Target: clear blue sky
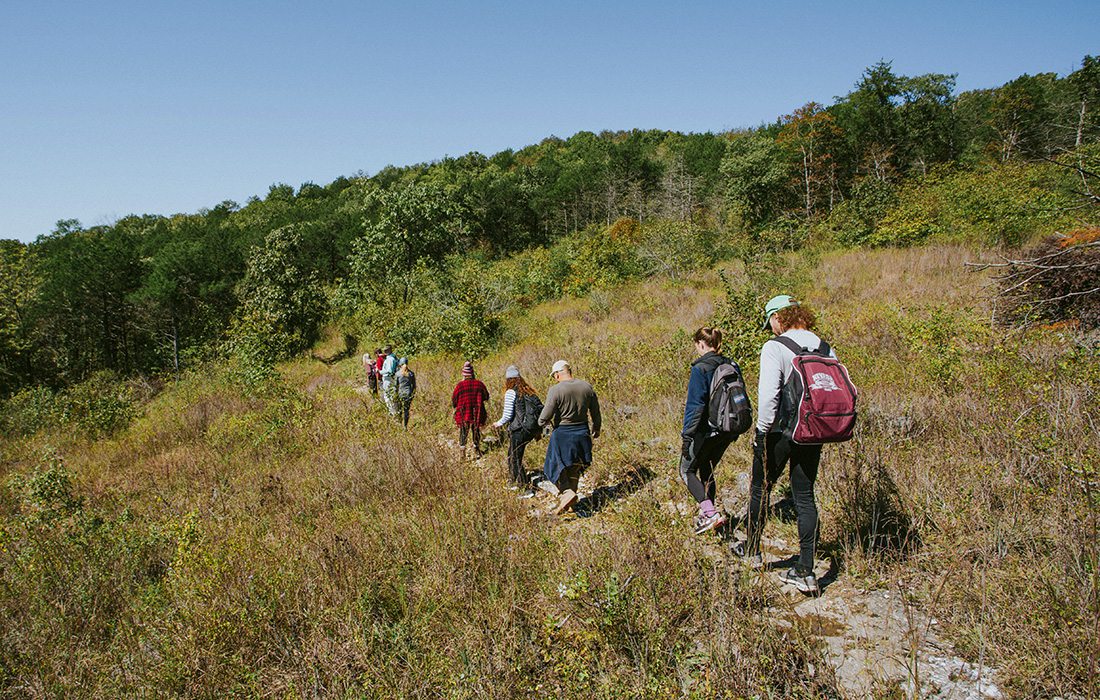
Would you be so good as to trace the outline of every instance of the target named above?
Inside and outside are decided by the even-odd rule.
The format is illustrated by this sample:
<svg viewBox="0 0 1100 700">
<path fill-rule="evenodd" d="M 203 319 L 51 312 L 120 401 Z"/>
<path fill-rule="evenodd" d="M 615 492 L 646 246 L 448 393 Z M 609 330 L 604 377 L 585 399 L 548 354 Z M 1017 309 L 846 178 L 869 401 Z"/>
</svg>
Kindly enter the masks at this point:
<svg viewBox="0 0 1100 700">
<path fill-rule="evenodd" d="M 886 58 L 900 74 L 957 73 L 959 89 L 997 86 L 1023 73 L 1072 72 L 1085 54 L 1100 54 L 1100 2 L 724 2 L 374 2 L 231 0 L 66 2 L 2 0 L 0 9 L 0 238 L 35 239 L 60 219 L 77 218 L 87 225 L 108 223 L 126 214 L 192 212 L 230 198 L 241 203 L 276 182 L 324 184 L 342 175 L 477 151 L 490 153 L 584 130 L 652 128 L 686 131 L 717 131 L 767 122 L 810 100 L 826 103 L 849 91 L 867 65 Z"/>
</svg>

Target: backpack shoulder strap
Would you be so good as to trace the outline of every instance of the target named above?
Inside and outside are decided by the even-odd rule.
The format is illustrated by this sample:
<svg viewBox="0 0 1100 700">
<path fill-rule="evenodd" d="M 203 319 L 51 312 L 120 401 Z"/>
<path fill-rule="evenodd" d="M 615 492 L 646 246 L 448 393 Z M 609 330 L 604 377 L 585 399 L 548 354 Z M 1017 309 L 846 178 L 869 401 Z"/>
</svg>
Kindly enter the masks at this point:
<svg viewBox="0 0 1100 700">
<path fill-rule="evenodd" d="M 780 335 L 781 336 L 775 336 L 768 341 L 771 342 L 777 342 L 793 352 L 796 356 L 804 353 L 807 350 L 801 346 L 792 339 L 788 337 Z"/>
<path fill-rule="evenodd" d="M 829 344 L 825 341 L 821 340 L 820 344 L 815 353 L 825 357 L 829 357 L 831 352 L 831 348 Z"/>
</svg>

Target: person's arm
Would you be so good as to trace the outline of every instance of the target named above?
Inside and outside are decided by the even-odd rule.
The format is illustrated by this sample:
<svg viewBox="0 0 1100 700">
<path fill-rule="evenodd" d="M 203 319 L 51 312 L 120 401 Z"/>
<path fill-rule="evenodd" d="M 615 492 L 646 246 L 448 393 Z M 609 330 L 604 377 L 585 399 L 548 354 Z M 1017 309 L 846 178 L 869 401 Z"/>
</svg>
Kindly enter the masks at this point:
<svg viewBox="0 0 1100 700">
<path fill-rule="evenodd" d="M 416 377 L 414 372 L 410 371 L 409 373 L 410 387 L 410 394 L 409 399 L 411 400 L 415 396 L 416 388 Z"/>
<path fill-rule="evenodd" d="M 591 400 L 589 410 L 592 422 L 592 436 L 597 439 L 601 433 L 602 423 L 602 418 L 599 405 L 598 397 L 593 388 L 591 391 Z"/>
<path fill-rule="evenodd" d="M 513 420 L 515 413 L 516 391 L 513 389 L 508 389 L 505 393 L 501 418 L 493 425 L 497 427 L 501 427 Z"/>
<path fill-rule="evenodd" d="M 550 388 L 547 395 L 547 399 L 539 418 L 539 425 L 544 427 L 550 425 L 553 421 L 557 408 L 558 394 L 556 385 Z"/>
<path fill-rule="evenodd" d="M 682 439 L 691 439 L 699 430 L 706 411 L 708 388 L 703 369 L 696 364 L 690 371 L 687 395 L 682 430 Z"/>
<path fill-rule="evenodd" d="M 775 421 L 781 397 L 783 377 L 782 369 L 784 348 L 779 343 L 771 342 L 765 342 L 761 352 L 758 388 L 758 418 L 756 427 L 759 432 L 769 432 Z"/>
<path fill-rule="evenodd" d="M 461 385 L 461 383 L 455 385 L 455 387 L 452 393 L 452 407 L 457 408 L 458 406 L 458 400 L 459 392 Z"/>
</svg>

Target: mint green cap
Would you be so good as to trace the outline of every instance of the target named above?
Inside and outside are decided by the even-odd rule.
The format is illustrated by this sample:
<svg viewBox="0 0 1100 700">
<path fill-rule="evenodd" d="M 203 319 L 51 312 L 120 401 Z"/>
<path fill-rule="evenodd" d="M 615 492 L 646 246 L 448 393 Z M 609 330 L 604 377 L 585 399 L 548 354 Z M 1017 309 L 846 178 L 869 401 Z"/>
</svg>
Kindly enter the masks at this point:
<svg viewBox="0 0 1100 700">
<path fill-rule="evenodd" d="M 765 306 L 764 313 L 764 318 L 762 326 L 763 331 L 769 329 L 770 320 L 773 314 L 782 309 L 799 304 L 790 295 L 778 295 L 769 300 Z"/>
</svg>

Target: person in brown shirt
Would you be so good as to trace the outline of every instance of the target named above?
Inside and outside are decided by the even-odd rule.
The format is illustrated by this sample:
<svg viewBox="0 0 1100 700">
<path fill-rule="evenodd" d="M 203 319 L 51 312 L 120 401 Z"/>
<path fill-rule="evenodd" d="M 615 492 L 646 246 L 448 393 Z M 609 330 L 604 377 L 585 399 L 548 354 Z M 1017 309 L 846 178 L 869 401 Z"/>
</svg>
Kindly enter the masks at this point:
<svg viewBox="0 0 1100 700">
<path fill-rule="evenodd" d="M 558 383 L 549 390 L 545 404 L 538 423 L 545 429 L 553 428 L 544 465 L 544 476 L 546 481 L 560 494 L 560 500 L 555 512 L 560 514 L 575 504 L 578 499 L 576 492 L 580 476 L 592 462 L 592 440 L 599 437 L 602 425 L 598 398 L 592 386 L 587 382 L 573 377 L 571 367 L 567 361 L 559 360 L 553 366 L 551 375 Z"/>
</svg>

